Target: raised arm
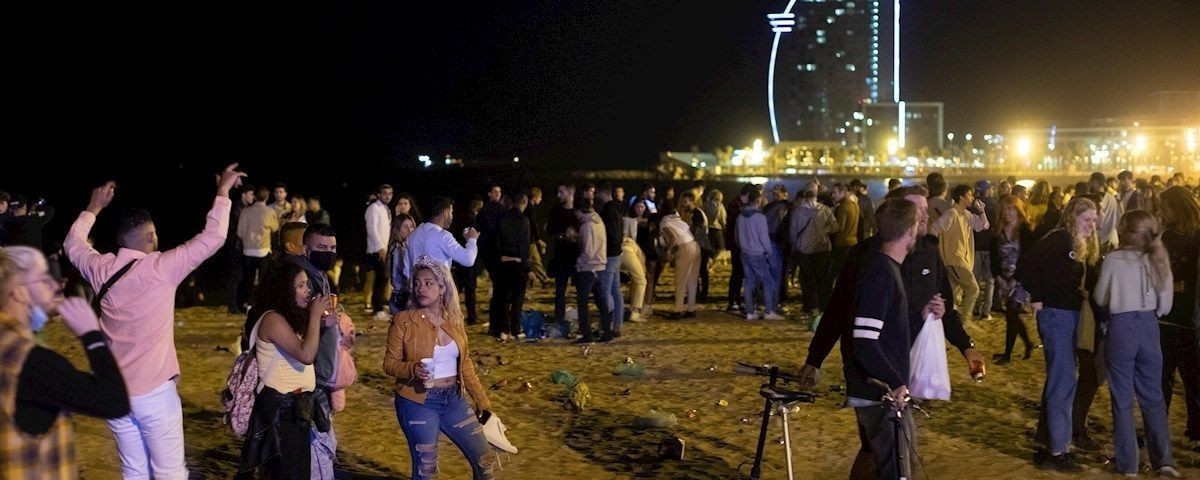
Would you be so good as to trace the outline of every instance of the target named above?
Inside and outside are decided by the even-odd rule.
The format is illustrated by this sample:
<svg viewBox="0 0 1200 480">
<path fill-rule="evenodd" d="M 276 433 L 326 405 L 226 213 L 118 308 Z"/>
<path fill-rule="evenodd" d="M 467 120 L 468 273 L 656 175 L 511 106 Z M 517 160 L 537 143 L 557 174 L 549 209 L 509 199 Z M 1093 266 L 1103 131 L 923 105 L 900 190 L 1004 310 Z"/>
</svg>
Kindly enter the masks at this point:
<svg viewBox="0 0 1200 480">
<path fill-rule="evenodd" d="M 70 261 L 82 274 L 90 282 L 97 277 L 100 260 L 103 256 L 90 245 L 87 241 L 88 236 L 100 212 L 110 204 L 115 195 L 116 182 L 110 181 L 99 187 L 93 189 L 88 207 L 83 211 L 72 225 L 64 241 L 64 249 Z"/>
<path fill-rule="evenodd" d="M 227 235 L 231 201 L 228 196 L 230 189 L 239 184 L 245 174 L 236 170 L 237 163 L 228 166 L 217 178 L 217 194 L 207 215 L 204 230 L 183 244 L 164 253 L 158 260 L 157 266 L 164 271 L 170 280 L 175 283 L 182 282 L 184 278 L 223 246 Z"/>
</svg>

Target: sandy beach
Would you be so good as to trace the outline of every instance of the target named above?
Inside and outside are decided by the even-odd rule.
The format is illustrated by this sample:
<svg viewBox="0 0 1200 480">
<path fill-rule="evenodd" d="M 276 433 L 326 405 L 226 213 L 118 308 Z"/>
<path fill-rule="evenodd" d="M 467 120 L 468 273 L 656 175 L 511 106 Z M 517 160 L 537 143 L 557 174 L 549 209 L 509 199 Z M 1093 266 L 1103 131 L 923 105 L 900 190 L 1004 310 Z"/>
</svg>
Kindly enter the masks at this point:
<svg viewBox="0 0 1200 480">
<path fill-rule="evenodd" d="M 696 320 L 652 319 L 649 323 L 624 325 L 624 337 L 608 345 L 596 344 L 585 356 L 583 348 L 559 340 L 534 343 L 499 343 L 487 336 L 485 327 L 471 327 L 470 350 L 476 353 L 484 386 L 508 383 L 488 392 L 520 454 L 501 456 L 500 479 L 560 479 L 565 474 L 578 479 L 746 479 L 754 454 L 763 399 L 756 393 L 763 379 L 731 373 L 732 362 L 772 363 L 797 372 L 811 337 L 808 318 L 796 315 L 779 322 L 752 322 L 722 313 L 727 272 L 713 274 L 713 299 Z M 971 382 L 961 355 L 950 354 L 953 400 L 926 404 L 932 418 L 918 418 L 920 463 L 915 479 L 1003 479 L 1117 478 L 1107 460 L 1111 452 L 1111 413 L 1107 388 L 1102 388 L 1088 422 L 1096 439 L 1107 446 L 1107 452 L 1083 455 L 1087 471 L 1073 475 L 1043 472 L 1031 465 L 1032 441 L 1043 374 L 1043 359 L 1040 351 L 1030 360 L 992 367 L 983 383 Z M 241 443 L 220 423 L 219 393 L 235 356 L 227 349 L 235 342 L 243 319 L 214 306 L 177 310 L 176 341 L 183 372 L 179 388 L 184 404 L 188 462 L 193 478 L 230 479 L 236 466 Z M 392 399 L 393 379 L 380 371 L 387 325 L 363 315 L 361 294 L 342 296 L 360 331 L 355 353 L 360 381 L 348 389 L 348 409 L 334 418 L 339 447 L 339 478 L 408 478 L 410 466 L 406 443 L 396 420 Z M 790 421 L 796 479 L 845 479 L 859 447 L 852 410 L 841 408 L 841 360 L 836 350 L 826 362 L 816 403 L 801 405 Z M 121 478 L 115 447 L 104 421 L 76 416 L 77 450 L 84 479 L 95 480 Z M 1170 414 L 1177 463 L 1189 478 L 1200 478 L 1200 454 L 1189 450 L 1182 438 L 1184 415 L 1182 397 L 1177 396 Z M 581 413 L 567 408 L 565 388 L 550 382 L 549 373 L 566 369 L 588 385 L 592 396 Z M 762 478 L 777 479 L 786 477 L 781 425 L 772 419 Z M 987 359 L 1003 345 L 1003 320 L 971 324 L 969 331 Z M 469 478 L 469 470 L 459 451 L 443 437 L 441 444 L 441 479 Z M 45 331 L 45 341 L 81 365 L 85 364 L 78 345 L 58 321 Z M 631 428 L 634 418 L 653 409 L 675 415 L 679 424 L 666 430 Z M 672 435 L 683 439 L 687 446 L 685 460 L 659 460 L 659 441 Z M 532 290 L 526 307 L 552 313 L 552 287 Z M 664 273 L 655 308 L 669 310 L 672 280 L 670 271 Z M 612 372 L 629 359 L 647 369 L 644 378 L 628 378 Z M 479 286 L 481 317 L 485 319 L 489 285 L 484 277 Z M 533 385 L 528 392 L 517 391 L 524 381 Z"/>
</svg>

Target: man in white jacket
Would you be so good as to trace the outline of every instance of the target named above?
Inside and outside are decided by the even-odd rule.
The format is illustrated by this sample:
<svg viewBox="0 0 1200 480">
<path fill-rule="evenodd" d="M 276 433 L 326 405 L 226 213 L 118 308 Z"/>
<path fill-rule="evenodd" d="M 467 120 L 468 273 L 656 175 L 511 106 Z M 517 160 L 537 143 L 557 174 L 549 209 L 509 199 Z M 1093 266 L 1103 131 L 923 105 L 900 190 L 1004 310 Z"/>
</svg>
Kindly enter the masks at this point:
<svg viewBox="0 0 1200 480">
<path fill-rule="evenodd" d="M 580 252 L 576 265 L 577 304 L 580 338 L 574 343 L 591 343 L 596 341 L 592 333 L 588 312 L 589 295 L 594 295 L 596 304 L 600 314 L 600 342 L 610 342 L 613 338 L 611 329 L 612 325 L 611 309 L 600 280 L 602 274 L 606 267 L 607 259 L 606 255 L 607 243 L 605 226 L 601 218 L 594 210 L 594 201 L 589 198 L 583 198 L 577 206 L 576 215 L 580 223 L 578 244 Z"/>
</svg>

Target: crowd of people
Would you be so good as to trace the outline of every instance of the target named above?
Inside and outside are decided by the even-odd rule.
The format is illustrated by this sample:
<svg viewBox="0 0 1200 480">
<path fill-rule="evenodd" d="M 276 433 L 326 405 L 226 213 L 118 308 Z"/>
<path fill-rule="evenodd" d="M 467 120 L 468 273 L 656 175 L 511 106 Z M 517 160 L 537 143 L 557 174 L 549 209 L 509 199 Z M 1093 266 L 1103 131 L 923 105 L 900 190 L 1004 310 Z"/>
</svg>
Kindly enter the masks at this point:
<svg viewBox="0 0 1200 480">
<path fill-rule="evenodd" d="M 223 248 L 230 253 L 229 312 L 245 316 L 240 356 L 225 400 L 232 413 L 244 401 L 246 430 L 240 471 L 244 477 L 264 468 L 273 478 L 332 478 L 337 449 L 333 418 L 346 407 L 345 389 L 354 382 L 354 323 L 337 293 L 362 287 L 368 318 L 390 322 L 383 371 L 395 378 L 395 410 L 413 461 L 412 478 L 431 478 L 436 471 L 439 430 L 466 456 L 476 479 L 493 476 L 493 447 L 515 452 L 476 375 L 467 342 L 467 327 L 487 323 L 487 333 L 501 343 L 558 338 L 574 343 L 619 342 L 625 322 L 686 321 L 703 309 L 721 310 L 753 322 L 803 318 L 816 328 L 801 375 L 811 387 L 833 346 L 840 341 L 849 407 L 854 407 L 863 444 L 852 476 L 888 478 L 910 472 L 916 424 L 889 420 L 909 408 L 910 349 L 925 324 L 938 325 L 978 378 L 987 368 L 965 326 L 1004 317 L 1005 340 L 991 359 L 994 368 L 1011 362 L 1018 337 L 1026 360 L 1042 349 L 1047 363 L 1035 462 L 1039 468 L 1080 471 L 1071 449 L 1099 450 L 1084 419 L 1105 380 L 1110 388 L 1117 473 L 1133 475 L 1139 470 L 1132 401 L 1138 401 L 1152 465 L 1163 477 L 1180 478 L 1171 451 L 1167 414 L 1178 376 L 1183 384 L 1188 442 L 1200 446 L 1200 352 L 1197 286 L 1200 281 L 1200 189 L 1179 173 L 1167 180 L 1095 173 L 1085 182 L 1057 187 L 1041 180 L 1028 187 L 1011 178 L 952 186 L 936 171 L 919 183 L 891 182 L 877 207 L 860 179 L 828 186 L 814 178 L 792 196 L 784 185 L 742 185 L 732 198 L 698 180 L 686 188 L 646 183 L 635 193 L 609 182 L 555 185 L 555 204 L 544 210 L 542 191 L 494 185 L 462 207 L 449 198 L 433 198 L 426 218 L 415 198 L 386 184 L 373 190 L 363 211 L 365 250 L 359 263 L 350 266 L 318 196 L 289 195 L 286 186 L 251 188 L 234 164 L 221 173 L 203 231 L 176 248 L 160 252 L 154 223 L 147 210 L 129 210 L 117 221 L 117 252 L 100 254 L 89 241 L 92 226 L 117 192 L 112 181 L 97 188 L 48 263 L 41 233 L 55 209 L 0 192 L 0 355 L 8 360 L 0 370 L 0 425 L 5 473 L 70 477 L 75 468 L 68 411 L 108 418 L 125 478 L 187 478 L 174 332 L 175 291 L 199 265 Z M 36 343 L 34 335 L 56 311 L 84 345 L 93 373 L 78 372 L 58 354 Z M 553 281 L 554 310 L 541 334 L 525 331 L 526 293 Z M 710 298 L 710 272 L 727 258 L 731 268 L 726 299 Z M 657 312 L 651 308 L 664 271 L 673 271 L 673 308 Z M 477 279 L 486 273 L 491 283 L 486 320 L 479 315 Z M 72 273 L 87 299 L 63 298 Z M 1033 313 L 1037 336 L 1030 335 L 1025 318 Z M 69 266 L 56 269 L 55 253 Z"/>
</svg>

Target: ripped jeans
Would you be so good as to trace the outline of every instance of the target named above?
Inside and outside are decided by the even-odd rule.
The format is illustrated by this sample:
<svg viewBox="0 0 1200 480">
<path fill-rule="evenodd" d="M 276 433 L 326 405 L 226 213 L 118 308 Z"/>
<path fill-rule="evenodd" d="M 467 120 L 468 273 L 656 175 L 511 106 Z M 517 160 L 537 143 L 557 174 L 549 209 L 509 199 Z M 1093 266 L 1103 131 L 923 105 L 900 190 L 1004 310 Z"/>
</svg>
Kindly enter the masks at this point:
<svg viewBox="0 0 1200 480">
<path fill-rule="evenodd" d="M 413 465 L 412 480 L 424 480 L 434 478 L 438 468 L 438 433 L 442 431 L 462 451 L 472 469 L 474 480 L 492 479 L 495 456 L 485 438 L 482 428 L 466 400 L 462 397 L 458 387 L 428 389 L 424 405 L 399 396 L 395 396 L 395 406 L 398 420 L 407 440 Z"/>
</svg>

